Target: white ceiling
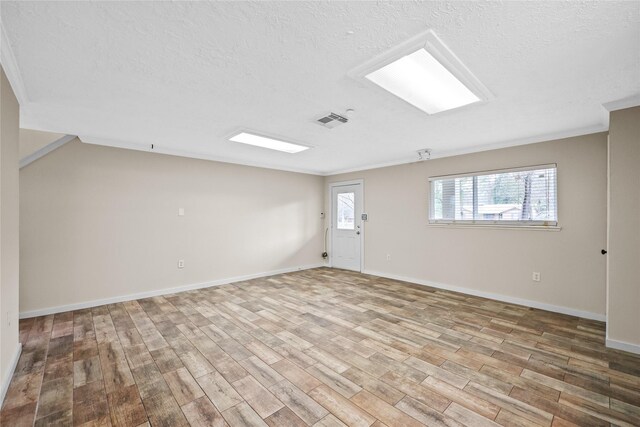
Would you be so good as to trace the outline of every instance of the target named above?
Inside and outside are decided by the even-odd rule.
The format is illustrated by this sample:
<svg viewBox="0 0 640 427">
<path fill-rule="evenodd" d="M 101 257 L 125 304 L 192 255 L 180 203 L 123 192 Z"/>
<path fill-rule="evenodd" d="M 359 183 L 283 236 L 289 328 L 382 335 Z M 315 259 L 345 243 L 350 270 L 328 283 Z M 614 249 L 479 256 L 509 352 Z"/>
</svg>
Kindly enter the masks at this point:
<svg viewBox="0 0 640 427">
<path fill-rule="evenodd" d="M 415 160 L 417 149 L 432 148 L 434 157 L 606 130 L 609 118 L 602 104 L 640 94 L 640 2 L 245 2 L 2 2 L 0 11 L 4 34 L 2 61 L 21 103 L 22 127 L 78 135 L 85 141 L 142 149 L 155 145 L 155 151 L 322 174 Z M 432 29 L 494 95 L 490 102 L 431 117 L 389 94 L 347 77 L 348 71 L 426 29 Z M 229 142 L 226 137 L 239 128 L 256 130 L 315 147 L 297 154 L 286 154 Z M 315 118 L 331 111 L 342 114 L 348 107 L 356 110 L 350 122 L 332 130 L 312 123 Z"/>
</svg>

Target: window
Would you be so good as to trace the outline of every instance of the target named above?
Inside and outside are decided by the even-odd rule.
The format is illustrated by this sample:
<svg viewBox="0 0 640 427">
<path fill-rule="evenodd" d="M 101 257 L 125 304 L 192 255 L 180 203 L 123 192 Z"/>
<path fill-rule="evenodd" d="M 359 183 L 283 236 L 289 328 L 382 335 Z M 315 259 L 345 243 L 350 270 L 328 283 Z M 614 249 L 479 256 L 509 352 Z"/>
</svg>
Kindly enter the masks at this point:
<svg viewBox="0 0 640 427">
<path fill-rule="evenodd" d="M 355 193 L 353 192 L 337 193 L 337 229 L 342 230 L 355 230 Z"/>
<path fill-rule="evenodd" d="M 446 223 L 551 226 L 557 226 L 557 173 L 555 164 L 506 170 L 435 177 L 430 178 L 430 223 Z"/>
</svg>

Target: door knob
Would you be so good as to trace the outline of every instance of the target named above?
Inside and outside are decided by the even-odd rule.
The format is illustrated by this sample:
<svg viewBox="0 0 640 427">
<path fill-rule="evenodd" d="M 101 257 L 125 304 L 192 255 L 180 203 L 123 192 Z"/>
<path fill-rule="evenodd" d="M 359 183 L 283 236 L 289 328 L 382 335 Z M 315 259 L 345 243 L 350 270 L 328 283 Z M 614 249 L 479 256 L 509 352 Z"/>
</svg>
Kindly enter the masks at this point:
<svg viewBox="0 0 640 427">
<path fill-rule="evenodd" d="M 607 250 L 603 249 L 601 251 L 602 256 L 603 255 L 607 254 Z"/>
<path fill-rule="evenodd" d="M 359 235 L 360 235 L 360 231 L 356 231 L 356 234 Z"/>
</svg>

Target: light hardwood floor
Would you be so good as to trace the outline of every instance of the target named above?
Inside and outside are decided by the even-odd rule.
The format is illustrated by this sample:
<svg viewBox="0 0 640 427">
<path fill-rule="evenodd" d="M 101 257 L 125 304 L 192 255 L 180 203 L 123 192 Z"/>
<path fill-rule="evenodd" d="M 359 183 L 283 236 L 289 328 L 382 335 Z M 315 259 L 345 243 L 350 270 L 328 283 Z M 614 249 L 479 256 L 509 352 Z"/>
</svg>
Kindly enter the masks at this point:
<svg viewBox="0 0 640 427">
<path fill-rule="evenodd" d="M 19 323 L 24 348 L 1 412 L 2 426 L 45 425 L 207 426 L 345 426 L 487 426 L 502 425 L 579 426 L 640 425 L 640 357 L 604 348 L 604 323 L 339 270 L 316 269 L 222 286 L 24 320 Z"/>
</svg>

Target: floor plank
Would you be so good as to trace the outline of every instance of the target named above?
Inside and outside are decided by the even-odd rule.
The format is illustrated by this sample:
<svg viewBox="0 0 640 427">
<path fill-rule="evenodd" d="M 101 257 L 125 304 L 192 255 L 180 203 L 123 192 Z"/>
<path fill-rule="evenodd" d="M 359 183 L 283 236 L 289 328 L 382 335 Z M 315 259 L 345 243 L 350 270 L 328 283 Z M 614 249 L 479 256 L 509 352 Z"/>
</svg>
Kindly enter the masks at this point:
<svg viewBox="0 0 640 427">
<path fill-rule="evenodd" d="M 190 425 L 194 427 L 224 427 L 228 425 L 220 413 L 206 396 L 203 396 L 185 405 L 181 408 Z"/>
<path fill-rule="evenodd" d="M 345 424 L 351 426 L 371 426 L 376 420 L 374 417 L 350 401 L 341 394 L 325 385 L 321 385 L 310 391 L 309 394 L 315 401 L 319 403 Z"/>
<path fill-rule="evenodd" d="M 482 426 L 640 426 L 640 356 L 606 348 L 604 323 L 342 270 L 320 268 L 202 289 L 21 320 L 19 326 L 23 350 L 7 392 L 0 416 L 2 426 L 62 425 L 107 426 L 306 426 Z"/>
</svg>

